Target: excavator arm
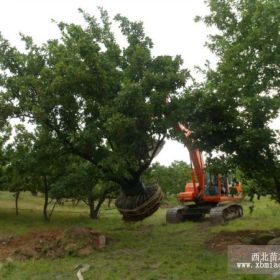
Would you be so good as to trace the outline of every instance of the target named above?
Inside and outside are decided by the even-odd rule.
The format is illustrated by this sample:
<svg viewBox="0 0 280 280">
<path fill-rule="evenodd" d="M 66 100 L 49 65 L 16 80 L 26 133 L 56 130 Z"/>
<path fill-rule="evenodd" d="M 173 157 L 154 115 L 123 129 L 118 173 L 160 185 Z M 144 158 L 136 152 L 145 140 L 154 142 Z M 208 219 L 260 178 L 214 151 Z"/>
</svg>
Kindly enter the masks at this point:
<svg viewBox="0 0 280 280">
<path fill-rule="evenodd" d="M 192 135 L 192 131 L 191 131 L 185 127 L 182 123 L 178 123 L 177 125 L 177 129 L 181 132 L 182 132 L 184 138 L 183 139 L 184 143 L 187 148 L 189 152 L 191 161 L 193 166 L 194 172 L 197 178 L 199 185 L 197 189 L 194 183 L 194 185 L 195 193 L 199 195 L 203 193 L 205 182 L 205 173 L 204 169 L 205 167 L 203 158 L 202 154 L 199 149 L 195 148 L 193 148 L 191 136 Z"/>
</svg>

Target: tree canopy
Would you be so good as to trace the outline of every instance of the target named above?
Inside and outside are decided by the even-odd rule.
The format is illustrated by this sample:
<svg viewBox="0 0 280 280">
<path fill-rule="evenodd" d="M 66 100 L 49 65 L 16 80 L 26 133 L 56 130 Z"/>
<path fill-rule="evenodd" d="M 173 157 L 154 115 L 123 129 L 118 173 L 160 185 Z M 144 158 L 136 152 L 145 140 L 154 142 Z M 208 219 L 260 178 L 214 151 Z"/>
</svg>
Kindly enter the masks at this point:
<svg viewBox="0 0 280 280">
<path fill-rule="evenodd" d="M 164 143 L 164 139 L 168 136 L 171 120 L 167 117 L 173 113 L 173 101 L 167 102 L 168 97 L 177 95 L 184 86 L 189 73 L 181 68 L 182 60 L 179 56 L 173 58 L 169 56 L 152 56 L 153 42 L 146 36 L 141 22 L 132 22 L 119 14 L 115 18 L 126 41 L 126 46 L 120 47 L 111 30 L 111 23 L 107 13 L 101 9 L 101 20 L 81 11 L 86 23 L 84 27 L 76 24 L 57 23 L 61 33 L 61 38 L 48 41 L 40 47 L 34 44 L 31 37 L 20 35 L 26 46 L 25 52 L 11 46 L 7 40 L 0 38 L 0 57 L 2 97 L 2 105 L 11 114 L 42 128 L 52 138 L 60 142 L 63 152 L 74 154 L 91 163 L 104 178 L 120 185 L 124 194 L 130 196 L 142 195 L 143 201 L 150 197 L 141 183 L 140 178 Z"/>
</svg>

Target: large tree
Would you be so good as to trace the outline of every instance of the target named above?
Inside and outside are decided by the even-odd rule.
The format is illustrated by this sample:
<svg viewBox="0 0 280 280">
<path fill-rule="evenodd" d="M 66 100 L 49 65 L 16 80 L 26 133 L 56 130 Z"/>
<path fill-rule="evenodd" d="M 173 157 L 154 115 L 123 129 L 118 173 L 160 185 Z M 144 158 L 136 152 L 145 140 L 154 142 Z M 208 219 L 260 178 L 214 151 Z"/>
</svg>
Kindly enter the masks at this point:
<svg viewBox="0 0 280 280">
<path fill-rule="evenodd" d="M 125 46 L 121 47 L 117 42 L 111 30 L 111 23 L 106 12 L 101 9 L 101 22 L 82 11 L 86 23 L 85 27 L 74 24 L 58 23 L 61 33 L 61 39 L 51 40 L 38 47 L 29 36 L 21 36 L 27 47 L 23 53 L 11 46 L 7 40 L 0 38 L 0 64 L 2 73 L 1 77 L 2 95 L 7 107 L 16 104 L 13 115 L 27 119 L 36 125 L 40 125 L 62 144 L 64 151 L 77 155 L 89 162 L 107 178 L 121 186 L 122 194 L 117 203 L 118 209 L 129 210 L 136 209 L 138 213 L 142 205 L 146 205 L 133 219 L 143 218 L 157 209 L 161 195 L 157 188 L 143 186 L 140 178 L 162 146 L 172 124 L 168 116 L 174 113 L 172 99 L 167 103 L 168 97 L 176 96 L 184 85 L 188 75 L 187 71 L 181 69 L 182 61 L 181 57 L 159 56 L 152 56 L 153 42 L 144 34 L 143 25 L 139 22 L 131 22 L 126 18 L 119 15 L 115 18 L 126 41 Z"/>
<path fill-rule="evenodd" d="M 206 83 L 196 85 L 186 92 L 184 102 L 180 101 L 182 108 L 181 120 L 192 130 L 199 146 L 210 153 L 213 149 L 226 153 L 242 170 L 246 177 L 252 178 L 259 183 L 252 184 L 251 195 L 257 193 L 270 194 L 280 202 L 280 191 L 279 136 L 276 131 L 271 128 L 270 123 L 279 115 L 280 101 L 279 89 L 280 89 L 280 2 L 276 0 L 267 1 L 263 0 L 208 0 L 206 2 L 210 10 L 210 14 L 200 19 L 207 25 L 213 27 L 214 32 L 209 38 L 207 45 L 217 56 L 218 60 L 216 67 L 210 67 L 205 70 Z"/>
</svg>

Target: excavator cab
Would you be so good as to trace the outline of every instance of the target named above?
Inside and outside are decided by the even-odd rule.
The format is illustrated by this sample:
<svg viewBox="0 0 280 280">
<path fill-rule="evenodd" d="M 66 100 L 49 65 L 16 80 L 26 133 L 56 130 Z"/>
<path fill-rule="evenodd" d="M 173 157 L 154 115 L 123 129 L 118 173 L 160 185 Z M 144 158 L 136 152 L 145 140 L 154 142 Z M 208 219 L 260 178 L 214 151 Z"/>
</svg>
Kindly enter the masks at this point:
<svg viewBox="0 0 280 280">
<path fill-rule="evenodd" d="M 230 174 L 216 174 L 206 173 L 205 177 L 206 177 L 205 187 L 204 191 L 204 195 L 205 197 L 209 196 L 213 196 L 217 197 L 217 201 L 235 200 L 239 200 L 241 198 L 242 194 L 242 188 L 240 182 L 237 181 L 235 177 L 234 177 Z"/>
<path fill-rule="evenodd" d="M 220 187 L 219 189 L 220 184 L 219 175 L 216 175 L 208 173 L 207 175 L 206 173 L 206 183 L 204 193 L 205 196 L 210 195 L 214 196 L 215 195 L 219 195 L 220 191 Z"/>
</svg>

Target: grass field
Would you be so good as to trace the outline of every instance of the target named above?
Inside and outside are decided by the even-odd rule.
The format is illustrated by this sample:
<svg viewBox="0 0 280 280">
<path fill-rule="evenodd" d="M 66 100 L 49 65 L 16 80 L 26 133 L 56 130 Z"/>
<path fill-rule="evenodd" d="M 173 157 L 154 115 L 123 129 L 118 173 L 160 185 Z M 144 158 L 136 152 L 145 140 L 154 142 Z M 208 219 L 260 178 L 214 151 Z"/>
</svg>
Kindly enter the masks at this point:
<svg viewBox="0 0 280 280">
<path fill-rule="evenodd" d="M 42 204 L 42 198 L 32 196 L 26 193 L 21 196 L 20 203 L 20 216 L 15 216 L 13 199 L 10 193 L 0 192 L 0 217 L 1 223 L 0 234 L 23 234 L 29 231 L 41 229 L 66 227 L 75 224 L 93 227 L 107 236 L 109 241 L 105 248 L 95 252 L 90 256 L 81 258 L 75 257 L 69 257 L 52 260 L 47 259 L 9 262 L 3 260 L 0 264 L 0 279 L 32 280 L 67 279 L 77 279 L 74 267 L 79 264 L 88 264 L 92 267 L 84 275 L 85 279 L 172 279 L 200 280 L 251 279 L 280 279 L 280 276 L 249 275 L 231 274 L 227 272 L 227 254 L 208 250 L 205 243 L 214 235 L 222 230 L 234 231 L 244 229 L 271 229 L 280 228 L 280 206 L 264 198 L 257 202 L 255 211 L 250 215 L 248 209 L 248 204 L 244 203 L 245 213 L 242 219 L 232 221 L 228 224 L 223 226 L 211 226 L 208 220 L 198 223 L 189 222 L 173 225 L 165 223 L 165 209 L 161 209 L 152 216 L 144 221 L 131 224 L 124 223 L 115 208 L 109 209 L 105 205 L 102 209 L 100 220 L 89 220 L 87 207 L 82 205 L 75 207 L 68 205 L 58 207 L 54 213 L 51 222 L 47 223 L 43 221 L 41 212 Z"/>
</svg>

